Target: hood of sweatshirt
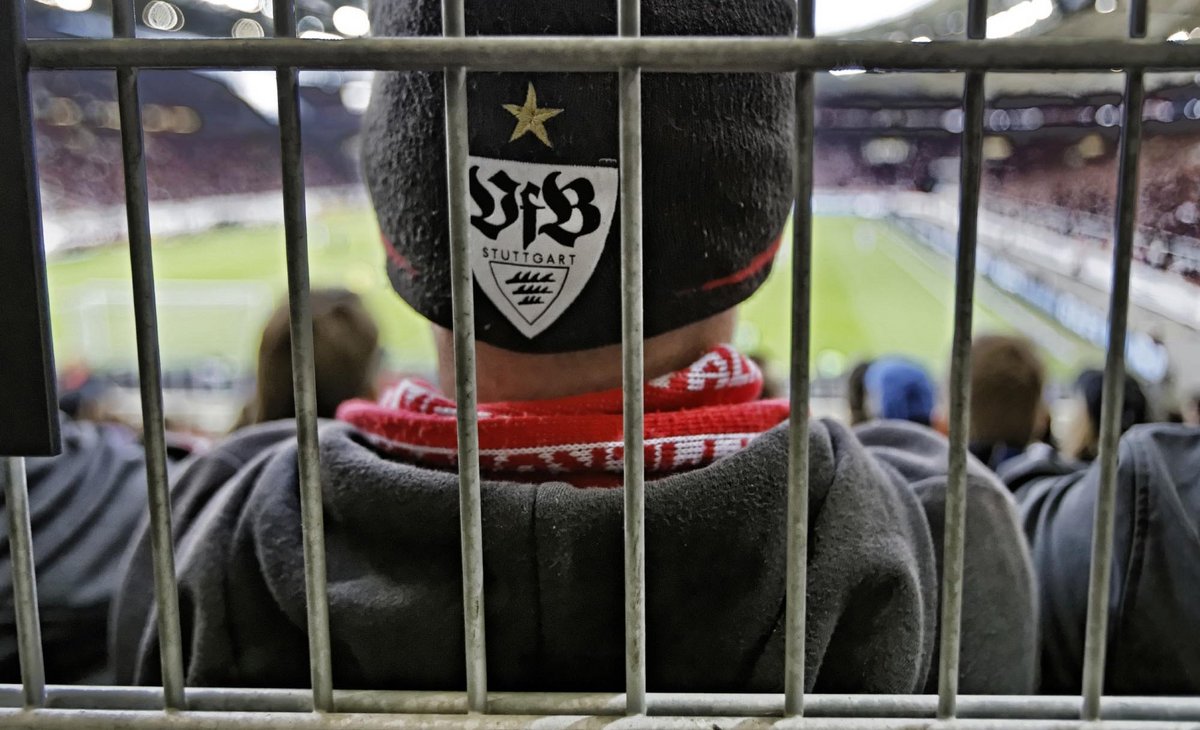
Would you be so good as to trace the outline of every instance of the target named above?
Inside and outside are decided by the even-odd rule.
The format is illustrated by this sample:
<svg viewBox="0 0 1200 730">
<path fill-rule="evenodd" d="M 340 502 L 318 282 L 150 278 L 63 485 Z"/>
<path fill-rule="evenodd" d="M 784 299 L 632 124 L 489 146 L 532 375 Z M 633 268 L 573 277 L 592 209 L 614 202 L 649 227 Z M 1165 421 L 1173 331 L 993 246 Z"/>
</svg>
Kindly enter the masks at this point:
<svg viewBox="0 0 1200 730">
<path fill-rule="evenodd" d="M 107 658 L 106 628 L 111 599 L 120 581 L 122 558 L 146 510 L 146 477 L 144 451 L 131 432 L 115 426 L 72 421 L 62 417 L 62 453 L 55 457 L 26 459 L 30 515 L 46 675 L 51 682 L 103 681 Z M 0 628 L 0 681 L 20 682 L 7 521 L 0 524 Z"/>
<path fill-rule="evenodd" d="M 1200 643 L 1194 640 L 1196 626 L 1200 626 L 1200 462 L 1200 429 L 1170 423 L 1134 427 L 1120 441 L 1115 510 L 1115 530 L 1105 691 L 1116 694 L 1192 694 L 1200 692 Z M 1025 459 L 1005 471 L 1006 481 L 1016 490 L 1025 529 L 1031 543 L 1041 585 L 1043 628 L 1043 692 L 1074 692 L 1080 689 L 1094 512 L 1100 483 L 1100 463 L 1072 470 L 1052 459 Z"/>
<path fill-rule="evenodd" d="M 783 426 L 767 432 L 745 449 L 707 467 L 649 482 L 646 495 L 648 686 L 653 691 L 779 691 L 783 683 L 788 432 Z M 360 432 L 344 424 L 322 424 L 320 441 L 335 686 L 343 688 L 462 689 L 465 685 L 457 478 L 454 473 L 417 467 L 382 456 Z M 271 424 L 248 430 L 191 465 L 174 488 L 178 570 L 189 685 L 307 687 L 308 672 L 296 447 L 291 424 Z M 875 459 L 847 429 L 832 422 L 813 422 L 810 439 L 810 503 L 806 665 L 808 689 L 827 692 L 914 692 L 926 686 L 936 639 L 937 593 L 934 539 L 920 499 L 903 472 Z M 481 486 L 489 685 L 496 690 L 620 691 L 624 684 L 622 491 L 618 488 L 580 488 L 561 483 L 525 484 L 485 481 Z M 143 534 L 131 558 L 114 621 L 119 680 L 147 683 L 160 680 L 148 542 Z"/>
</svg>

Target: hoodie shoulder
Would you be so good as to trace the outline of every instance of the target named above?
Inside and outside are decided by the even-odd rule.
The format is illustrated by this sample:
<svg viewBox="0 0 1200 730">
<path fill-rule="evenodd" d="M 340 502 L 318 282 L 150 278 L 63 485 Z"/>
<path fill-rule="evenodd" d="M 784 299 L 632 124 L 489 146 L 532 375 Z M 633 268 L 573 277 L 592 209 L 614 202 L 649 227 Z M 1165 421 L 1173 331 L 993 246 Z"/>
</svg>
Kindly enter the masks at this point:
<svg viewBox="0 0 1200 730">
<path fill-rule="evenodd" d="M 784 425 L 761 436 L 746 449 L 704 468 L 650 482 L 646 491 L 648 675 L 654 691 L 778 691 L 782 688 L 788 433 Z M 365 435 L 341 423 L 321 429 L 321 459 L 334 672 L 340 684 L 365 688 L 460 689 L 464 681 L 457 479 L 453 473 L 405 464 L 380 454 Z M 809 596 L 807 664 L 810 690 L 913 693 L 926 682 L 936 634 L 936 569 L 927 521 L 917 495 L 864 449 L 848 428 L 814 421 L 810 434 Z M 619 690 L 623 681 L 623 493 L 618 489 L 583 489 L 560 483 L 521 484 L 486 481 L 481 485 L 489 672 L 497 689 Z M 231 443 L 214 461 L 191 466 L 192 489 L 210 494 L 178 539 L 180 587 L 189 647 L 188 682 L 195 685 L 305 685 L 304 593 L 295 438 L 287 436 L 260 449 Z M 154 622 L 147 609 L 133 638 L 141 667 L 155 664 Z"/>
<path fill-rule="evenodd" d="M 1200 428 L 1169 424 L 1137 426 L 1122 438 L 1118 472 L 1113 607 L 1109 636 L 1110 645 L 1106 682 L 1113 692 L 1189 694 L 1200 692 L 1200 641 L 1180 641 L 1181 636 L 1194 636 L 1195 627 L 1200 625 L 1200 447 Z"/>
<path fill-rule="evenodd" d="M 1200 691 L 1200 643 L 1179 639 L 1190 635 L 1200 621 L 1200 495 L 1200 429 L 1172 424 L 1137 426 L 1122 437 L 1118 455 L 1106 689 L 1116 694 L 1192 694 Z M 1073 693 L 1080 689 L 1094 518 L 1102 466 L 1097 462 L 1084 470 L 1065 475 L 1049 475 L 1026 482 L 1016 493 L 1038 571 L 1042 609 L 1042 692 Z"/>
<path fill-rule="evenodd" d="M 1003 694 L 1032 692 L 1036 681 L 1037 607 L 1033 565 L 1019 525 L 1015 502 L 999 479 L 976 459 L 968 455 L 962 623 L 962 651 L 960 663 L 960 690 L 969 693 Z M 949 483 L 949 441 L 932 429 L 901 421 L 882 421 L 862 425 L 854 430 L 871 455 L 895 473 L 920 500 L 928 519 L 940 577 L 943 558 L 946 496 Z M 937 691 L 936 671 L 931 672 L 926 691 Z"/>
</svg>

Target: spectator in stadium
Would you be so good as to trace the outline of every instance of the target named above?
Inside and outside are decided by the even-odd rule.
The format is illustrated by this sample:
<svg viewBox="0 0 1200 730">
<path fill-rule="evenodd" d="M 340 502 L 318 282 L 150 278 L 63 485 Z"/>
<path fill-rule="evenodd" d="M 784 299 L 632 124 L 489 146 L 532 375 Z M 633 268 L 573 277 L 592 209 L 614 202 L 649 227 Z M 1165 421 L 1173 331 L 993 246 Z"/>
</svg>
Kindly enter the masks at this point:
<svg viewBox="0 0 1200 730">
<path fill-rule="evenodd" d="M 378 326 L 356 293 L 340 288 L 318 288 L 311 291 L 311 303 L 316 382 L 317 416 L 323 418 L 333 418 L 339 404 L 353 398 L 374 398 L 376 376 L 380 359 Z M 295 410 L 292 374 L 290 320 L 288 304 L 285 299 L 273 312 L 264 327 L 259 350 L 254 398 L 245 407 L 235 429 L 251 424 L 295 417 Z"/>
<path fill-rule="evenodd" d="M 115 424 L 77 421 L 61 416 L 62 453 L 55 457 L 25 459 L 46 681 L 53 683 L 108 684 L 113 679 L 109 660 L 109 608 L 121 581 L 121 563 L 131 538 L 145 514 L 147 497 L 145 455 L 135 432 Z M 20 683 L 12 576 L 9 564 L 0 569 L 0 682 Z M 0 520 L 0 559 L 11 565 L 7 520 Z"/>
<path fill-rule="evenodd" d="M 1200 392 L 1196 392 L 1186 399 L 1182 411 L 1183 422 L 1192 426 L 1200 426 Z"/>
<path fill-rule="evenodd" d="M 72 364 L 62 369 L 58 378 L 59 394 L 59 411 L 74 420 L 97 421 L 106 420 L 103 403 L 109 391 L 109 384 L 104 382 L 83 364 Z"/>
<path fill-rule="evenodd" d="M 969 451 L 991 469 L 996 469 L 1006 461 L 1023 453 L 1030 443 L 1042 437 L 1037 431 L 1046 423 L 1043 397 L 1044 381 L 1044 365 L 1029 341 L 1019 335 L 985 334 L 973 338 L 969 379 L 970 396 L 969 429 Z"/>
<path fill-rule="evenodd" d="M 1173 423 L 1134 426 L 1120 441 L 1117 469 L 1115 535 L 1105 682 L 1106 694 L 1192 695 L 1200 691 L 1200 642 L 1195 640 L 1194 628 L 1200 623 L 1200 553 L 1200 491 L 1200 428 Z M 1038 444 L 1025 455 L 1004 464 L 999 473 L 1017 497 L 1038 577 L 1041 627 L 1040 692 L 1051 694 L 1078 694 L 1081 684 L 1093 522 L 1100 482 L 1101 464 L 1082 465 L 1064 460 Z"/>
<path fill-rule="evenodd" d="M 865 372 L 863 382 L 866 393 L 867 417 L 873 419 L 904 420 L 930 427 L 934 406 L 934 388 L 933 381 L 922 367 L 911 361 L 900 357 L 886 357 L 874 361 Z"/>
<path fill-rule="evenodd" d="M 865 376 L 873 361 L 867 359 L 854 366 L 847 377 L 847 399 L 851 425 L 857 425 L 871 419 L 868 408 L 865 384 Z"/>
<path fill-rule="evenodd" d="M 1171 424 L 1138 425 L 1147 421 L 1146 402 L 1134 380 L 1127 377 L 1118 458 L 1114 554 L 1105 692 L 1113 694 L 1193 694 L 1200 691 L 1200 643 L 1179 639 L 1200 622 L 1200 571 L 1194 558 L 1200 551 L 1196 528 L 1200 521 L 1196 474 L 1200 473 L 1200 428 Z M 1071 445 L 1065 456 L 1040 443 L 999 466 L 999 475 L 1015 494 L 1039 579 L 1041 635 L 1041 692 L 1055 695 L 1080 692 L 1093 523 L 1102 466 L 1078 460 L 1096 458 L 1104 373 L 1087 369 L 1077 380 L 1078 415 L 1074 422 L 1084 426 L 1067 439 Z"/>
<path fill-rule="evenodd" d="M 1092 462 L 1098 456 L 1103 390 L 1104 371 L 1096 369 L 1087 369 L 1080 374 L 1076 381 L 1074 390 L 1075 410 L 1070 429 L 1064 437 L 1064 452 L 1068 457 L 1084 462 Z M 1120 434 L 1124 433 L 1137 424 L 1150 423 L 1149 404 L 1141 387 L 1133 376 L 1126 374 L 1120 419 Z"/>
<path fill-rule="evenodd" d="M 470 260 L 476 287 L 476 348 L 489 683 L 493 689 L 620 690 L 624 685 L 622 490 L 622 483 L 621 300 L 616 74 L 478 73 L 470 77 Z M 648 681 L 651 690 L 781 691 L 783 680 L 788 403 L 760 399 L 761 372 L 730 345 L 738 305 L 764 283 L 791 205 L 793 81 L 781 74 L 648 75 L 644 82 L 646 470 Z M 462 589 L 454 402 L 431 384 L 407 379 L 374 401 L 351 401 L 322 429 L 320 442 L 335 683 L 341 687 L 461 689 L 464 683 Z M 877 424 L 860 440 L 836 422 L 814 421 L 810 438 L 810 523 L 807 688 L 833 692 L 916 692 L 937 685 L 938 550 L 942 542 L 947 447 L 944 438 L 915 424 Z M 296 438 L 290 424 L 276 422 L 248 429 L 193 465 L 176 486 L 176 526 L 189 685 L 308 686 Z M 366 174 L 383 234 L 390 278 L 401 297 L 432 322 L 442 388 L 452 394 L 454 380 L 441 76 L 415 72 L 378 74 L 363 133 Z M 971 464 L 968 512 L 980 527 L 968 531 L 961 689 L 968 692 L 1023 692 L 1032 689 L 1036 640 L 1032 575 L 1011 499 L 993 475 Z M 743 0 L 699 6 L 677 0 L 644 0 L 643 31 L 650 35 L 791 35 L 795 10 L 788 0 Z M 612 34 L 613 6 L 570 0 L 468 0 L 469 34 Z M 149 684 L 159 679 L 147 538 L 139 540 L 114 619 L 119 678 Z M 435 0 L 372 2 L 372 29 L 381 34 L 429 35 L 441 32 Z"/>
</svg>

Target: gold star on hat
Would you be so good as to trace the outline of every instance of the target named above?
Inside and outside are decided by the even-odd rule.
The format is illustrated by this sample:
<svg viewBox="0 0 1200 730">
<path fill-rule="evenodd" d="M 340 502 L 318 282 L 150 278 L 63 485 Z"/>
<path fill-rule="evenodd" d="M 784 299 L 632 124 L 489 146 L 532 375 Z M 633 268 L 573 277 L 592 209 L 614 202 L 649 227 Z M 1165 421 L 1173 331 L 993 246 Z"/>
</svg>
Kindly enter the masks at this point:
<svg viewBox="0 0 1200 730">
<path fill-rule="evenodd" d="M 503 104 L 503 108 L 513 115 L 518 120 L 509 142 L 514 141 L 530 132 L 548 147 L 553 147 L 543 123 L 561 113 L 563 109 L 537 108 L 537 95 L 532 83 L 529 83 L 526 98 L 523 106 L 512 104 Z"/>
</svg>

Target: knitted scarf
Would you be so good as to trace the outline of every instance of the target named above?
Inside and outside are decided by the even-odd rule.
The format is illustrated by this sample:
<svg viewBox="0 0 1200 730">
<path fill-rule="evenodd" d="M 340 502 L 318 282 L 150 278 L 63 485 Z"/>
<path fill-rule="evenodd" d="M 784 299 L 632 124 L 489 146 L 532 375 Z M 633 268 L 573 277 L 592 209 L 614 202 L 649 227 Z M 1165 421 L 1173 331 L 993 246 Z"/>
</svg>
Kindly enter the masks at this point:
<svg viewBox="0 0 1200 730">
<path fill-rule="evenodd" d="M 751 360 L 727 346 L 717 346 L 687 368 L 648 381 L 645 388 L 645 463 L 647 475 L 663 475 L 704 466 L 747 446 L 755 437 L 789 417 L 787 400 L 758 400 L 763 386 L 763 374 Z M 617 389 L 550 400 L 490 403 L 480 407 L 478 425 L 481 470 L 491 476 L 526 479 L 555 475 L 577 484 L 619 484 L 623 469 L 622 392 Z M 360 400 L 347 401 L 338 410 L 337 417 L 359 428 L 382 452 L 428 467 L 454 468 L 457 462 L 455 403 L 427 382 L 408 378 L 385 391 L 377 403 Z"/>
</svg>

